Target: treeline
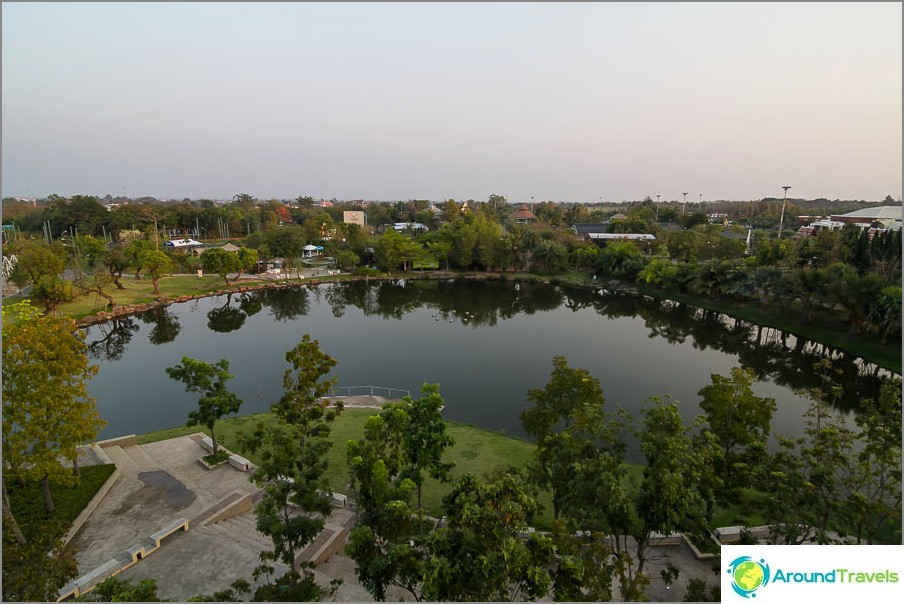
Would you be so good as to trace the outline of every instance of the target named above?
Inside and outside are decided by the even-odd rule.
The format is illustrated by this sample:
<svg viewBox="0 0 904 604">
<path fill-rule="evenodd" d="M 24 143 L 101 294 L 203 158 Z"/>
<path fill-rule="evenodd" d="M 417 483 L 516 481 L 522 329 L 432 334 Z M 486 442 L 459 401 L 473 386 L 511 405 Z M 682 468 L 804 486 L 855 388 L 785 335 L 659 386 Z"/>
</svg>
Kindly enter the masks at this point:
<svg viewBox="0 0 904 604">
<path fill-rule="evenodd" d="M 126 204 L 108 211 L 93 197 L 76 196 L 69 200 L 57 198 L 16 218 L 16 232 L 4 246 L 4 255 L 17 254 L 18 262 L 10 277 L 17 285 L 34 284 L 34 298 L 44 303 L 47 312 L 76 295 L 93 292 L 103 296 L 105 286 L 122 287 L 119 277 L 127 271 L 156 280 L 173 272 L 191 273 L 198 269 L 221 275 L 228 285 L 230 275 L 253 271 L 273 259 L 281 259 L 286 270 L 301 267 L 306 245 L 315 244 L 341 269 L 364 273 L 374 270 L 389 272 L 434 269 L 480 271 L 527 271 L 551 275 L 577 270 L 708 298 L 726 297 L 758 301 L 765 310 L 777 306 L 797 313 L 802 323 L 811 323 L 817 310 L 829 315 L 842 314 L 855 335 L 868 328 L 885 340 L 901 333 L 901 231 L 885 231 L 874 235 L 852 226 L 800 239 L 776 237 L 780 204 L 757 202 L 735 205 L 730 215 L 741 221 L 733 225 L 711 224 L 703 212 L 687 211 L 679 204 L 658 204 L 649 199 L 620 207 L 623 215 L 607 222 L 609 232 L 655 235 L 655 241 L 612 241 L 601 247 L 570 232 L 571 224 L 603 222 L 617 209 L 545 202 L 532 205 L 536 219 L 524 223 L 512 219 L 513 206 L 496 194 L 486 202 L 461 203 L 451 200 L 435 206 L 426 201 L 318 206 L 311 197 L 298 197 L 291 206 L 277 200 L 261 201 L 242 193 L 230 203 L 220 206 L 209 200 L 160 204 Z M 236 256 L 209 249 L 200 257 L 167 250 L 161 244 L 170 236 L 198 236 L 213 245 L 238 237 L 243 250 Z M 364 211 L 365 225 L 343 223 L 343 211 Z M 398 231 L 388 225 L 412 221 L 427 226 Z M 58 275 L 68 266 L 75 277 L 67 282 Z"/>
</svg>

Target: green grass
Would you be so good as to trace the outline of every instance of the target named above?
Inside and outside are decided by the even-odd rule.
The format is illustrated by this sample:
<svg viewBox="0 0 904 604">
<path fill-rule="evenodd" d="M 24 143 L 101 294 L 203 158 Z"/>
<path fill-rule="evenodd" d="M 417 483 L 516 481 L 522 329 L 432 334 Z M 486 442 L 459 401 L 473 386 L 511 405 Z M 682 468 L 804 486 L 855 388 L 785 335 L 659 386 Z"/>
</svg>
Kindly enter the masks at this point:
<svg viewBox="0 0 904 604">
<path fill-rule="evenodd" d="M 446 460 L 454 462 L 453 480 L 468 472 L 481 475 L 512 466 L 523 467 L 533 454 L 534 445 L 524 440 L 488 431 L 469 425 L 447 422 L 448 433 L 455 439 L 455 445 L 447 452 Z M 330 488 L 337 492 L 349 494 L 348 477 L 345 453 L 347 440 L 362 438 L 366 419 L 379 411 L 372 409 L 346 409 L 333 424 L 330 439 L 333 445 L 327 456 L 329 466 L 327 477 Z M 215 429 L 218 442 L 227 449 L 239 453 L 255 463 L 259 463 L 259 456 L 240 449 L 237 436 L 241 431 L 251 431 L 258 421 L 271 422 L 275 420 L 271 414 L 256 414 L 222 420 L 216 424 Z M 423 486 L 424 507 L 431 515 L 441 516 L 441 499 L 451 488 L 450 484 L 428 479 Z M 143 444 L 196 433 L 204 430 L 196 426 L 167 429 L 137 436 L 138 443 Z M 538 524 L 542 526 L 551 521 L 551 507 L 548 496 L 540 499 L 547 509 Z"/>
<path fill-rule="evenodd" d="M 58 521 L 68 526 L 84 509 L 114 471 L 116 465 L 110 464 L 80 467 L 80 479 L 78 485 L 70 486 L 51 483 L 51 494 L 55 509 L 49 516 L 46 511 L 42 483 L 38 482 L 20 484 L 12 480 L 6 483 L 10 500 L 10 506 L 26 539 L 30 539 L 40 532 L 46 530 L 49 522 Z"/>
</svg>

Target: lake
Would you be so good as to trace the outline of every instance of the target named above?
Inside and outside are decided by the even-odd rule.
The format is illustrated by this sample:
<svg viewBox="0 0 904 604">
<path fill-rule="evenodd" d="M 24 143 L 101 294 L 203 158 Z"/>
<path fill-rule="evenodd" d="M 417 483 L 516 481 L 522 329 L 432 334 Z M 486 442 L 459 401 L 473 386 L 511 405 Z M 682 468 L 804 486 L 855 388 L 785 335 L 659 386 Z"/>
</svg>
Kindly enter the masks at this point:
<svg viewBox="0 0 904 604">
<path fill-rule="evenodd" d="M 811 365 L 828 356 L 844 374 L 845 391 L 837 406 L 852 413 L 862 398 L 877 395 L 881 375 L 889 374 L 844 353 L 784 333 L 688 306 L 622 292 L 595 291 L 587 288 L 497 280 L 396 280 L 312 285 L 210 297 L 176 304 L 86 328 L 90 357 L 100 366 L 88 387 L 106 424 L 100 439 L 183 425 L 198 399 L 165 375 L 165 368 L 181 363 L 183 355 L 213 362 L 226 358 L 235 377 L 228 385 L 244 400 L 241 415 L 265 411 L 282 396 L 282 376 L 288 365 L 284 355 L 308 332 L 338 363 L 333 372 L 340 386 L 380 386 L 409 391 L 417 398 L 422 383 L 438 383 L 446 403 L 445 418 L 524 437 L 518 414 L 527 407 L 527 390 L 544 387 L 550 376 L 553 356 L 566 356 L 570 367 L 586 369 L 600 381 L 610 410 L 620 405 L 636 417 L 654 396 L 677 399 L 688 424 L 700 412 L 698 391 L 710 383 L 711 373 L 727 375 L 733 366 L 751 367 L 760 379 L 754 392 L 777 400 L 773 432 L 799 436 L 807 400 L 794 391 L 819 384 Z M 628 457 L 638 457 L 633 446 Z"/>
</svg>

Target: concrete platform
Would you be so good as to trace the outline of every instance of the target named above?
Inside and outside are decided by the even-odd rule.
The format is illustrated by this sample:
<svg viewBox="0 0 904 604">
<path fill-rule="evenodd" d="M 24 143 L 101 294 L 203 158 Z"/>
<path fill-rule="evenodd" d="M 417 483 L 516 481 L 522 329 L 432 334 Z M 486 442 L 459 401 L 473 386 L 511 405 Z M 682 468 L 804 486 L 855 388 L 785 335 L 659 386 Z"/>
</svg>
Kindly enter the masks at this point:
<svg viewBox="0 0 904 604">
<path fill-rule="evenodd" d="M 256 531 L 254 513 L 246 508 L 229 518 L 220 519 L 220 511 L 259 490 L 250 480 L 250 474 L 227 464 L 208 471 L 196 460 L 207 452 L 196 439 L 186 436 L 141 446 L 126 441 L 106 447 L 104 451 L 123 473 L 69 544 L 75 550 L 80 576 L 86 575 L 181 518 L 189 520 L 189 530 L 168 535 L 162 546 L 119 574 L 121 579 L 155 579 L 161 598 L 179 601 L 225 588 L 236 579 L 243 578 L 250 582 L 253 569 L 259 562 L 259 553 L 270 547 L 270 540 Z M 647 593 L 650 601 L 681 601 L 687 581 L 695 576 L 710 584 L 718 584 L 719 577 L 712 572 L 710 562 L 697 560 L 690 547 L 683 543 L 652 548 L 646 574 L 652 579 Z M 356 579 L 354 562 L 343 555 L 340 549 L 317 568 L 315 574 L 320 585 L 328 588 L 332 579 L 343 579 L 343 585 L 331 599 L 338 601 L 374 601 Z M 327 524 L 347 528 L 354 522 L 351 508 L 336 507 Z M 659 575 L 670 563 L 680 569 L 676 583 L 668 589 Z M 398 587 L 387 591 L 388 601 L 414 600 L 411 594 Z M 279 576 L 287 570 L 284 566 L 276 565 Z M 86 466 L 94 461 L 85 456 Z"/>
</svg>

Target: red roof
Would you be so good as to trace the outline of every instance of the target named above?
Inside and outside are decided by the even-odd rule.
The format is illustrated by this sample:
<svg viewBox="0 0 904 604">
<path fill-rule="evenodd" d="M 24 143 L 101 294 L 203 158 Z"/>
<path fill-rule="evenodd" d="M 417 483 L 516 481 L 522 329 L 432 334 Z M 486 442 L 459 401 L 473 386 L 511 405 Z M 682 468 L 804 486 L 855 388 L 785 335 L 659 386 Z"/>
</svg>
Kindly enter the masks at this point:
<svg viewBox="0 0 904 604">
<path fill-rule="evenodd" d="M 522 204 L 509 216 L 513 219 L 518 220 L 532 220 L 537 218 L 528 208 L 527 204 Z"/>
</svg>

